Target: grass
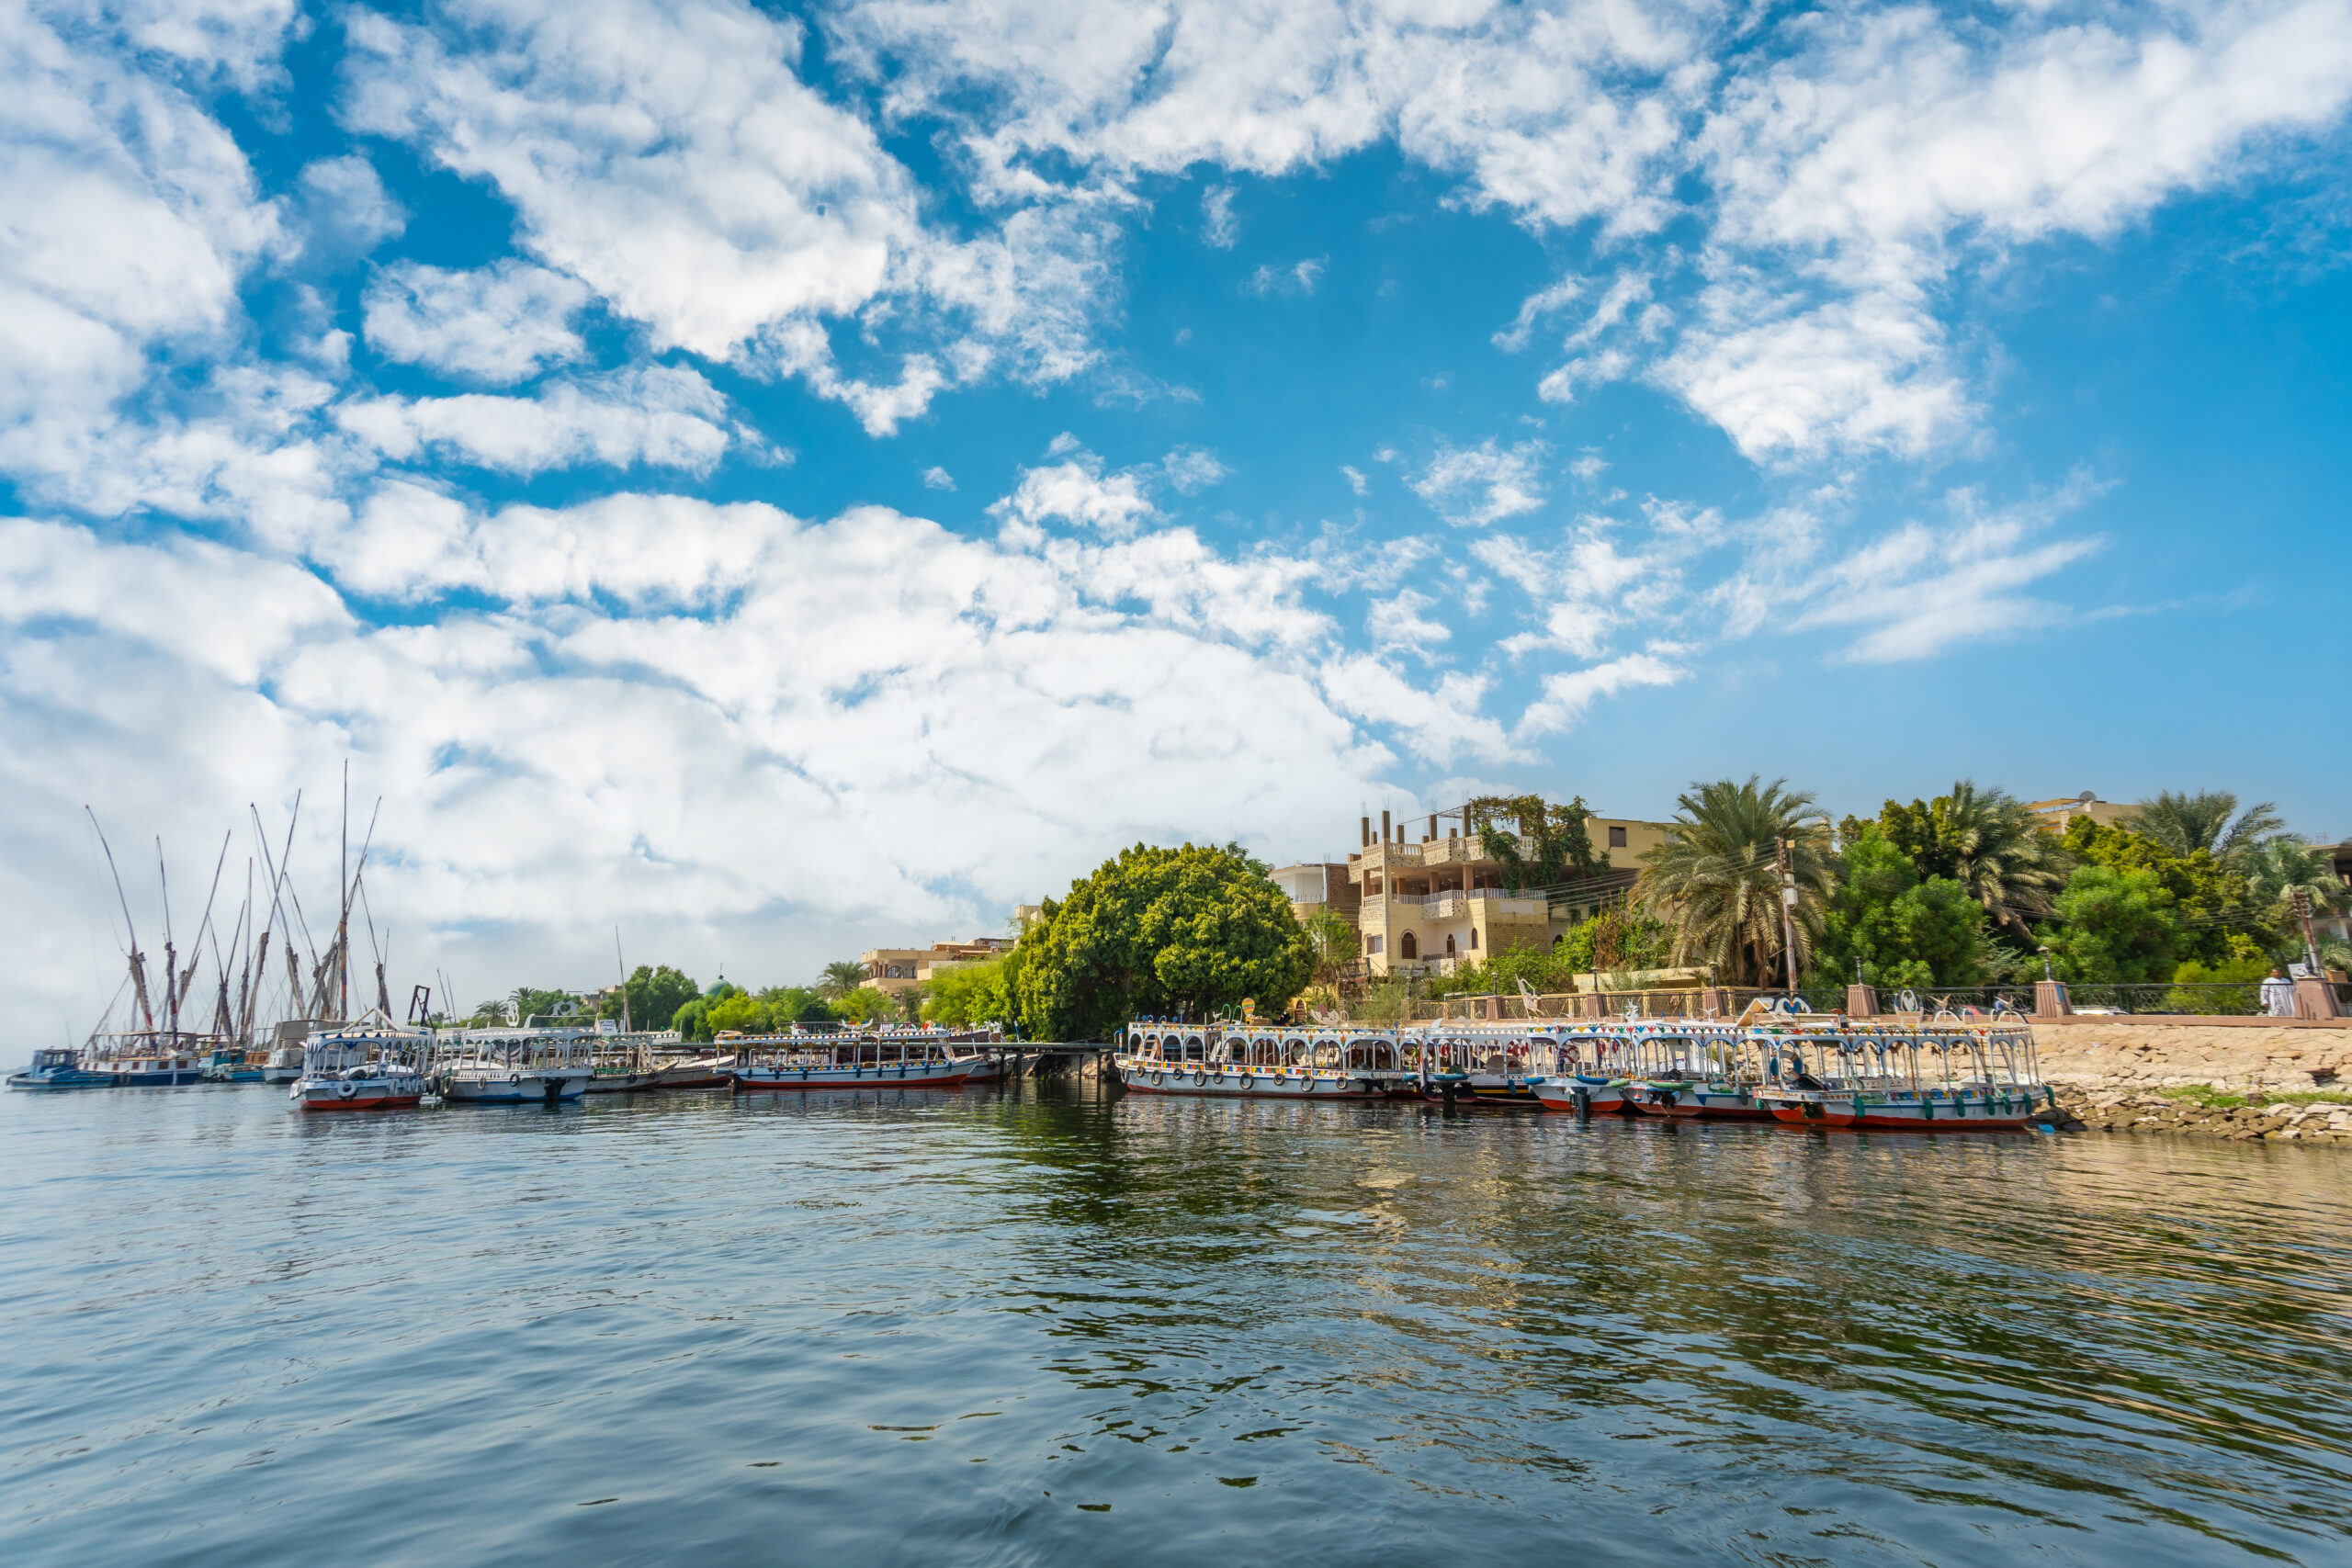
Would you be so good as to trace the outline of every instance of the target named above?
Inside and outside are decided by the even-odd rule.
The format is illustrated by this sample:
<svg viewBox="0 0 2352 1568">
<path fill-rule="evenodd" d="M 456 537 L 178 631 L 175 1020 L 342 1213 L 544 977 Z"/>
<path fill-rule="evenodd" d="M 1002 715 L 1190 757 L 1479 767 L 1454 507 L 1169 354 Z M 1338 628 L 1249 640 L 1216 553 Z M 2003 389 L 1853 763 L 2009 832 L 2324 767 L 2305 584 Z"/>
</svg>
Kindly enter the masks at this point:
<svg viewBox="0 0 2352 1568">
<path fill-rule="evenodd" d="M 2321 1091 L 2271 1092 L 2260 1091 L 2245 1094 L 2216 1090 L 2205 1086 L 2177 1086 L 2158 1091 L 2168 1098 L 2192 1100 L 2210 1110 L 2229 1110 L 2249 1105 L 2258 1106 L 2275 1103 L 2301 1104 L 2345 1102 L 2346 1097 L 2341 1092 Z"/>
</svg>

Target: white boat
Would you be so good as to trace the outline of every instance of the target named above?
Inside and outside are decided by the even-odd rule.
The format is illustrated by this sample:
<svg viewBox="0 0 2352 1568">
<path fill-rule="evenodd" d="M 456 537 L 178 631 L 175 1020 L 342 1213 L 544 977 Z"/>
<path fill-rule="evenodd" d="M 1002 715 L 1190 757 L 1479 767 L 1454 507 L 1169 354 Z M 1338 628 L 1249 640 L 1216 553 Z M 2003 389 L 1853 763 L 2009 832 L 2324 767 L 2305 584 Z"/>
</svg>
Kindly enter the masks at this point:
<svg viewBox="0 0 2352 1568">
<path fill-rule="evenodd" d="M 437 1065 L 445 1096 L 449 1102 L 481 1104 L 559 1103 L 582 1099 L 594 1076 L 594 1054 L 598 1036 L 592 1028 L 517 1027 L 461 1030 L 444 1035 Z"/>
<path fill-rule="evenodd" d="M 1111 1061 L 1123 1087 L 1136 1092 L 1191 1096 L 1314 1100 L 1376 1100 L 1411 1093 L 1397 1035 L 1385 1030 L 1303 1029 L 1270 1023 L 1187 1024 L 1148 1019 L 1132 1021 L 1122 1033 Z"/>
<path fill-rule="evenodd" d="M 301 1073 L 289 1089 L 288 1100 L 305 1111 L 368 1111 L 415 1107 L 429 1089 L 433 1039 L 427 1032 L 396 1026 L 379 1011 L 372 1010 L 355 1023 L 321 1028 L 311 1033 L 304 1043 Z"/>
<path fill-rule="evenodd" d="M 729 1042 L 736 1053 L 730 1075 L 735 1092 L 808 1090 L 859 1087 L 937 1088 L 961 1087 L 968 1080 L 977 1062 L 955 1054 L 956 1037 L 944 1031 L 906 1030 L 869 1034 L 816 1034 L 745 1038 Z"/>
</svg>

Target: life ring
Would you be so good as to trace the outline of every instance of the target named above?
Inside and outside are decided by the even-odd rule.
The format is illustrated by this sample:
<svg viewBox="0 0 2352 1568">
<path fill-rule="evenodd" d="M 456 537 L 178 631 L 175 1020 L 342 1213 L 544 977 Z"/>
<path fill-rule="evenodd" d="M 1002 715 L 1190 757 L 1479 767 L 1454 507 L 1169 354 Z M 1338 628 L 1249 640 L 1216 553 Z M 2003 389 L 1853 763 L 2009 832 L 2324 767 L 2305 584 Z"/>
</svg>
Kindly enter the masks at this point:
<svg viewBox="0 0 2352 1568">
<path fill-rule="evenodd" d="M 356 1086 L 348 1081 L 339 1081 L 336 1087 L 337 1098 L 347 1100 L 353 1098 L 356 1092 Z"/>
<path fill-rule="evenodd" d="M 511 1085 L 519 1084 L 521 1077 L 519 1071 L 510 1070 L 507 1076 L 507 1082 Z"/>
<path fill-rule="evenodd" d="M 1192 1077 L 1195 1087 L 1206 1087 L 1208 1077 L 1205 1071 L 1196 1068 Z"/>
</svg>

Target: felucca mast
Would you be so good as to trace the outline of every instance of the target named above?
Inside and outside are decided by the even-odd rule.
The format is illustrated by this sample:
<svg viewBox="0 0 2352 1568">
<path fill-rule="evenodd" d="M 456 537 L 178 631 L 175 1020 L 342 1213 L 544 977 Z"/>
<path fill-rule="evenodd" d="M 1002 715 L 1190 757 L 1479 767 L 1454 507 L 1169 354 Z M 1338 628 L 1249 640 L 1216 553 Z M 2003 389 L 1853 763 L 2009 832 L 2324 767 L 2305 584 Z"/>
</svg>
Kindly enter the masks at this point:
<svg viewBox="0 0 2352 1568">
<path fill-rule="evenodd" d="M 130 939 L 129 966 L 135 997 L 145 1030 L 152 1033 L 154 1028 L 154 1021 L 144 967 L 144 955 L 140 952 L 133 922 L 111 850 L 92 808 L 85 804 L 85 809 L 100 840 L 126 919 L 126 930 Z"/>
</svg>

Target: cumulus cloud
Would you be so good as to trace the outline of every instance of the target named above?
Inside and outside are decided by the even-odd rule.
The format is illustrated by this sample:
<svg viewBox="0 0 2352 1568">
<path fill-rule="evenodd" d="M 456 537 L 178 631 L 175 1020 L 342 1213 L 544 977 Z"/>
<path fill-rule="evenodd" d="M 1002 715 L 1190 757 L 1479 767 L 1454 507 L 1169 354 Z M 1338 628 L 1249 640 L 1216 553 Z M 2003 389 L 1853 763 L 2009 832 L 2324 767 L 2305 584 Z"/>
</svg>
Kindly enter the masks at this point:
<svg viewBox="0 0 2352 1568">
<path fill-rule="evenodd" d="M 1163 461 L 1162 468 L 1170 485 L 1181 493 L 1191 494 L 1219 482 L 1230 472 L 1210 450 L 1196 446 L 1180 446 L 1170 451 Z"/>
<path fill-rule="evenodd" d="M 1232 186 L 1220 185 L 1209 187 L 1203 195 L 1203 238 L 1204 243 L 1215 248 L 1230 249 L 1237 243 L 1239 236 L 1239 224 L 1232 210 L 1234 190 Z"/>
<path fill-rule="evenodd" d="M 1443 442 L 1422 471 L 1407 482 L 1437 514 L 1457 526 L 1483 525 L 1540 508 L 1545 498 L 1539 467 L 1545 449 L 1540 442 L 1523 442 L 1505 448 L 1490 436 L 1474 447 L 1458 447 Z"/>
<path fill-rule="evenodd" d="M 1044 522 L 1056 520 L 1090 526 L 1113 538 L 1132 536 L 1142 523 L 1159 514 L 1147 491 L 1147 475 L 1136 468 L 1105 473 L 1099 457 L 1056 443 L 1056 451 L 1074 454 L 1062 462 L 1023 469 L 1013 492 L 990 505 L 989 512 L 1027 537 Z"/>
<path fill-rule="evenodd" d="M 1544 679 L 1541 696 L 1525 709 L 1514 731 L 1521 738 L 1532 738 L 1572 729 L 1594 702 L 1633 687 L 1670 685 L 1681 678 L 1684 671 L 1647 652 L 1625 655 L 1589 668 L 1549 674 Z"/>
<path fill-rule="evenodd" d="M 943 467 L 933 466 L 924 470 L 921 479 L 926 488 L 938 491 L 952 491 L 957 488 L 953 478 Z"/>
<path fill-rule="evenodd" d="M 334 412 L 338 424 L 395 462 L 413 462 L 429 451 L 457 463 L 525 475 L 591 462 L 619 468 L 639 464 L 707 471 L 729 446 L 725 400 L 704 378 L 692 370 L 655 366 L 552 383 L 530 398 L 471 393 L 444 398 L 382 397 L 347 401 Z"/>
<path fill-rule="evenodd" d="M 406 583 L 473 596 L 383 626 L 353 615 L 326 581 L 292 565 L 197 541 L 121 542 L 73 525 L 0 522 L 0 616 L 16 646 L 0 676 L 0 725 L 57 744 L 5 763 L 16 823 L 64 838 L 89 764 L 130 733 L 148 762 L 113 792 L 113 814 L 186 842 L 326 779 L 348 753 L 361 786 L 388 797 L 372 908 L 401 930 L 407 965 L 445 967 L 486 990 L 511 958 L 603 974 L 614 910 L 626 910 L 631 942 L 700 972 L 786 942 L 837 947 L 844 930 L 985 928 L 1125 842 L 1251 831 L 1292 841 L 1327 830 L 1330 801 L 1367 794 L 1389 756 L 1319 690 L 1320 672 L 1261 637 L 1220 635 L 1213 624 L 1244 622 L 1264 573 L 1237 570 L 1217 590 L 1219 558 L 1180 532 L 1059 558 L 956 536 L 921 520 L 870 508 L 808 524 L 765 506 L 624 495 L 566 510 L 516 507 L 484 516 L 412 487 L 384 493 L 327 571 L 346 593 Z M 102 931 L 101 880 L 14 827 L 1 880 L 13 906 L 66 912 L 25 933 L 28 975 L 12 1014 L 93 1004 L 74 916 Z M 1104 573 L 1190 596 L 1122 611 Z M 1279 778 L 1255 764 L 1265 735 L 1284 738 Z M 86 910 L 57 896 L 89 885 Z M 68 734 L 53 716 L 87 716 Z"/>
<path fill-rule="evenodd" d="M 448 375 L 496 386 L 525 379 L 545 367 L 579 359 L 585 346 L 571 321 L 590 298 L 587 288 L 574 278 L 509 258 L 485 267 L 455 271 L 406 261 L 388 268 L 370 283 L 365 300 L 364 332 L 371 348 L 395 361 L 422 365 Z"/>
</svg>

